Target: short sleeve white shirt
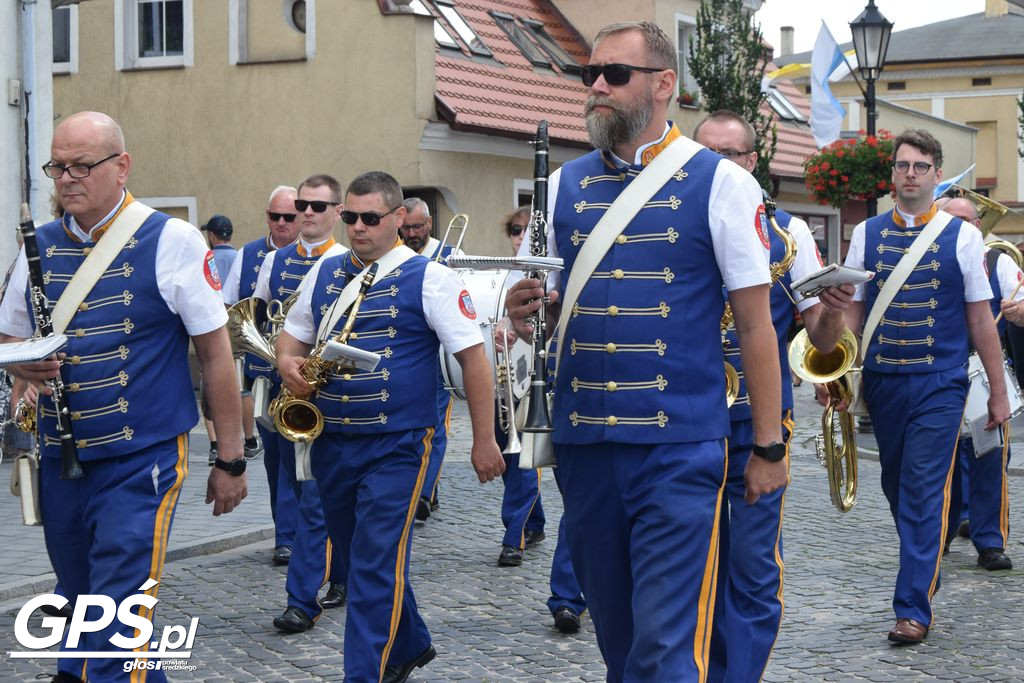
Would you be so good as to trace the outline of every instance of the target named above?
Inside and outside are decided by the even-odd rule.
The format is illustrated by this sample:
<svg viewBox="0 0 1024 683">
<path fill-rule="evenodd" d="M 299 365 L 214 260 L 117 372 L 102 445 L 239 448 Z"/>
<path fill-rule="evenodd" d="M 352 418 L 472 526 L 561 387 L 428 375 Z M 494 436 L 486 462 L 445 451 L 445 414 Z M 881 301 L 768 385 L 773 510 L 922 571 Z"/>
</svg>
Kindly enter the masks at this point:
<svg viewBox="0 0 1024 683">
<path fill-rule="evenodd" d="M 792 217 L 787 229 L 794 239 L 797 247 L 796 255 L 789 271 L 791 278 L 795 281 L 820 270 L 823 266 L 812 234 L 806 222 L 796 216 Z M 801 298 L 800 294 L 793 292 L 798 311 L 803 312 L 820 302 L 817 297 Z"/>
</svg>

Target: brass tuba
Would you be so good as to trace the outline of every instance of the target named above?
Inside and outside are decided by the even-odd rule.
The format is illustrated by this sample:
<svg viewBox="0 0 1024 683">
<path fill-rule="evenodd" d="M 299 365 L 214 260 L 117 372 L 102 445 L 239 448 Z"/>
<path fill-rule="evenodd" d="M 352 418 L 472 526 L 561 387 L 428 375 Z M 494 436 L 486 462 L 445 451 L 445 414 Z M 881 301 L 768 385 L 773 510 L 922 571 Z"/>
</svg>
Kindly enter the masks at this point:
<svg viewBox="0 0 1024 683">
<path fill-rule="evenodd" d="M 770 286 L 775 284 L 789 269 L 795 259 L 797 248 L 796 242 L 788 230 L 781 228 L 775 219 L 776 204 L 767 192 L 762 191 L 764 203 L 769 224 L 785 245 L 785 251 L 781 260 L 770 264 Z M 726 378 L 726 395 L 727 407 L 731 407 L 739 395 L 739 380 L 738 375 L 734 367 L 726 361 L 723 366 Z M 733 314 L 730 304 L 726 302 L 720 325 L 723 347 L 728 346 L 727 333 L 733 322 Z"/>
<path fill-rule="evenodd" d="M 826 354 L 813 346 L 805 328 L 794 338 L 789 351 L 789 359 L 792 370 L 799 377 L 810 382 L 824 384 L 830 398 L 821 419 L 822 430 L 820 440 L 816 439 L 816 448 L 819 461 L 823 461 L 828 473 L 829 489 L 832 502 L 840 512 L 847 512 L 855 505 L 857 488 L 857 452 L 853 416 L 848 410 L 853 401 L 854 388 L 851 370 L 857 358 L 857 342 L 853 334 L 847 329 L 834 349 Z M 835 431 L 835 419 L 840 424 L 841 443 L 837 445 Z M 847 403 L 847 409 L 837 412 L 836 408 L 844 399 Z"/>
</svg>

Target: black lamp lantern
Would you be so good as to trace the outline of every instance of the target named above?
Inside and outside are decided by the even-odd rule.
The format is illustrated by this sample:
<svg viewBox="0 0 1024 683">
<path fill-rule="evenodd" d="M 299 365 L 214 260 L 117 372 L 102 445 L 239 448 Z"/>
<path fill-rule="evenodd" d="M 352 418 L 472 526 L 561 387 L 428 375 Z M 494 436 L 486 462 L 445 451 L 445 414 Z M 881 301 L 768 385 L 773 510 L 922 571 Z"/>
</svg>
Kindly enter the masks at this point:
<svg viewBox="0 0 1024 683">
<path fill-rule="evenodd" d="M 866 84 L 865 99 L 868 135 L 875 135 L 877 114 L 875 96 L 875 84 L 884 66 L 893 24 L 883 16 L 875 6 L 874 0 L 868 0 L 868 5 L 860 15 L 850 24 L 859 70 Z M 877 214 L 877 202 L 873 199 L 868 201 L 867 211 L 869 217 Z"/>
</svg>

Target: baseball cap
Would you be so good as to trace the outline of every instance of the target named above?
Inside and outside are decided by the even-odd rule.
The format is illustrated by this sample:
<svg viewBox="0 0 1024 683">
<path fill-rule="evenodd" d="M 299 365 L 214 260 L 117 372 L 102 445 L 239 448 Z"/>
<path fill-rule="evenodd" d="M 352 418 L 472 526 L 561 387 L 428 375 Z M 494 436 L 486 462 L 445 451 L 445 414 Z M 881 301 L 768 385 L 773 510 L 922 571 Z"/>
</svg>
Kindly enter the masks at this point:
<svg viewBox="0 0 1024 683">
<path fill-rule="evenodd" d="M 210 232 L 223 238 L 231 238 L 233 231 L 233 226 L 229 218 L 220 214 L 214 214 L 201 228 L 201 230 Z"/>
</svg>

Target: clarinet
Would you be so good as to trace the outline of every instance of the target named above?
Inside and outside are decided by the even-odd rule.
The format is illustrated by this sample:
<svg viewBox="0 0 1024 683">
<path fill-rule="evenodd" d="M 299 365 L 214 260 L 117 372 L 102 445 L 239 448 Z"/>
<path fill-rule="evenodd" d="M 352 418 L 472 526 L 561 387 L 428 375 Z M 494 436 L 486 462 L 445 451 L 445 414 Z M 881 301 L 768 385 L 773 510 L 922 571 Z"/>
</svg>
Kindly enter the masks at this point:
<svg viewBox="0 0 1024 683">
<path fill-rule="evenodd" d="M 542 296 L 541 305 L 532 320 L 534 330 L 532 336 L 533 366 L 530 372 L 531 379 L 529 391 L 528 408 L 522 431 L 530 433 L 544 433 L 553 431 L 547 400 L 547 362 L 546 339 L 547 322 L 546 307 L 549 302 L 548 297 Z M 543 120 L 539 123 L 535 142 L 533 208 L 529 228 L 531 257 L 547 257 L 547 194 L 549 141 L 548 136 L 548 122 Z M 546 283 L 546 272 L 535 270 L 527 273 L 527 278 L 540 279 L 543 288 Z"/>
<path fill-rule="evenodd" d="M 29 283 L 33 317 L 39 335 L 47 336 L 53 333 L 49 302 L 45 294 L 44 282 L 34 224 L 27 204 L 22 204 L 20 226 L 28 268 Z M 78 454 L 75 440 L 72 431 L 70 415 L 65 395 L 65 388 L 60 372 L 47 383 L 51 388 L 60 440 L 61 458 L 61 469 L 60 478 L 66 480 L 82 478 L 84 473 Z"/>
</svg>

